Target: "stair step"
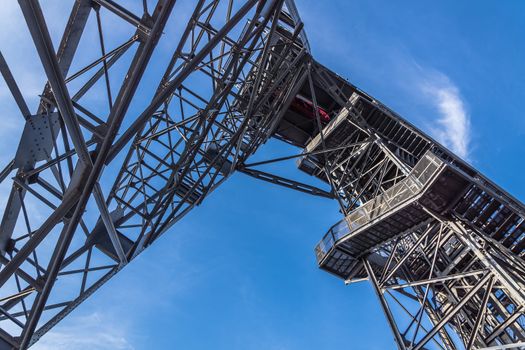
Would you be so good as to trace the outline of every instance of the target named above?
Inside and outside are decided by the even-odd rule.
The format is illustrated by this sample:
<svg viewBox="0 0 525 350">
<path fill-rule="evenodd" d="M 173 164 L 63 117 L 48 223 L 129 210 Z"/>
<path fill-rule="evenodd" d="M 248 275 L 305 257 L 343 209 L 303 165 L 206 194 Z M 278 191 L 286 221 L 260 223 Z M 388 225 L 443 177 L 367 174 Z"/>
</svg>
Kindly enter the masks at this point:
<svg viewBox="0 0 525 350">
<path fill-rule="evenodd" d="M 512 216 L 512 212 L 508 207 L 504 206 L 501 206 L 496 215 L 494 215 L 490 221 L 486 224 L 485 228 L 485 232 L 492 236 L 494 234 L 494 230 L 496 230 L 511 214 Z"/>
<path fill-rule="evenodd" d="M 476 199 L 483 191 L 477 187 L 473 186 L 468 192 L 462 201 L 456 206 L 455 211 L 455 212 L 461 216 L 464 216 L 466 212 L 472 204 Z"/>
<path fill-rule="evenodd" d="M 512 229 L 514 226 L 518 224 L 521 219 L 519 215 L 518 215 L 514 213 L 508 217 L 503 223 L 495 232 L 492 237 L 497 240 L 499 240 L 503 238 L 507 235 L 508 231 Z"/>
<path fill-rule="evenodd" d="M 507 247 L 511 247 L 515 241 L 517 239 L 521 236 L 524 231 L 525 233 L 525 221 L 522 220 L 520 224 L 515 227 L 510 233 L 510 234 L 505 237 L 502 242 L 503 245 Z"/>
<path fill-rule="evenodd" d="M 483 192 L 472 204 L 467 211 L 464 216 L 467 220 L 472 221 L 476 218 L 489 202 L 490 202 L 491 198 L 487 193 Z"/>
<path fill-rule="evenodd" d="M 478 226 L 478 227 L 482 227 L 486 224 L 488 219 L 500 208 L 501 204 L 501 203 L 496 200 L 493 199 L 490 203 L 490 204 L 486 206 L 477 218 L 475 219 L 474 224 Z"/>
</svg>

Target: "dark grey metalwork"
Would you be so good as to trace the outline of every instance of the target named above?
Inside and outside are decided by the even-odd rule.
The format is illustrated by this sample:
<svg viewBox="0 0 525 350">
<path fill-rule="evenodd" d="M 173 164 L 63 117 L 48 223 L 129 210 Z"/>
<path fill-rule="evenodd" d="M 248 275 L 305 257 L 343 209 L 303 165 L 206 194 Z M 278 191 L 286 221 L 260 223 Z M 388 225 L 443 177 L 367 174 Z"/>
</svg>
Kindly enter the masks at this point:
<svg viewBox="0 0 525 350">
<path fill-rule="evenodd" d="M 341 278 L 348 284 L 366 279 L 371 281 L 393 332 L 398 349 L 522 349 L 525 335 L 523 307 L 525 302 L 525 264 L 524 206 L 463 161 L 379 103 L 361 92 L 355 91 L 349 95 L 348 102 L 321 132 L 305 146 L 307 153 L 298 161 L 301 169 L 332 184 L 333 191 L 340 196 L 341 210 L 346 216 L 328 231 L 314 250 L 321 268 Z M 330 147 L 346 145 L 348 150 L 326 152 L 324 158 L 311 154 Z"/>
<path fill-rule="evenodd" d="M 329 230 L 315 250 L 320 267 L 350 283 L 370 279 L 400 349 L 468 349 L 498 346 L 519 347 L 524 340 L 525 211 L 523 205 L 402 118 L 314 60 L 297 10 L 292 0 L 197 0 L 182 33 L 171 41 L 177 43 L 163 70 L 147 70 L 157 45 L 170 20 L 183 18 L 172 0 L 142 1 L 140 15 L 127 8 L 126 3 L 109 0 L 75 0 L 58 50 L 54 49 L 38 0 L 18 0 L 48 81 L 34 114 L 27 105 L 4 56 L 0 55 L 0 71 L 26 123 L 14 159 L 0 173 L 0 181 L 12 181 L 12 188 L 0 225 L 0 349 L 26 349 L 31 345 L 196 206 L 235 171 L 308 194 L 337 200 L 345 218 Z M 325 189 L 258 169 L 265 164 L 295 159 L 300 169 L 328 184 Z M 254 162 L 248 160 L 271 136 L 299 148 L 303 153 Z M 88 30 L 97 34 L 96 55 L 88 65 L 76 61 Z M 104 18 L 119 22 L 128 34 L 104 32 Z M 94 91 L 106 98 L 101 105 L 85 97 Z M 146 76 L 159 82 L 153 89 L 140 82 Z M 45 214 L 42 218 L 31 214 L 28 208 L 37 206 Z M 138 95 L 151 97 L 148 103 Z"/>
</svg>

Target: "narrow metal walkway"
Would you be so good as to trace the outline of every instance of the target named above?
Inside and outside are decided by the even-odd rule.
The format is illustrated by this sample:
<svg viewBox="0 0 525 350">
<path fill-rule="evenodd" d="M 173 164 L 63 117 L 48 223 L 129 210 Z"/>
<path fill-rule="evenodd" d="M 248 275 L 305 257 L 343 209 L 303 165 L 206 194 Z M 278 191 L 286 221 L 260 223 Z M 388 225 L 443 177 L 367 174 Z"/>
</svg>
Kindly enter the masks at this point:
<svg viewBox="0 0 525 350">
<path fill-rule="evenodd" d="M 457 191 L 467 186 L 468 182 L 449 165 L 430 151 L 427 151 L 406 178 L 373 199 L 363 204 L 351 212 L 341 221 L 332 227 L 325 235 L 315 249 L 317 260 L 321 268 L 333 273 L 346 280 L 350 271 L 351 261 L 356 261 L 375 247 L 383 244 L 395 237 L 429 220 L 431 216 L 427 210 L 442 212 L 451 205 Z"/>
</svg>

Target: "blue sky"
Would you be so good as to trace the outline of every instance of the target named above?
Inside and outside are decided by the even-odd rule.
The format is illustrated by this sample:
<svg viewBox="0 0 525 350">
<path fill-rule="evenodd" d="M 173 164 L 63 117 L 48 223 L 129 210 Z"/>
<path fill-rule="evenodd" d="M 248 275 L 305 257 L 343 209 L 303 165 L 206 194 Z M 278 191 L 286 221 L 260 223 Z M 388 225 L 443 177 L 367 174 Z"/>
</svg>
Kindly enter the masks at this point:
<svg viewBox="0 0 525 350">
<path fill-rule="evenodd" d="M 391 334 L 371 288 L 366 282 L 347 286 L 337 279 L 317 269 L 313 249 L 326 230 L 340 218 L 335 203 L 277 187 L 240 175 L 235 175 L 195 210 L 41 340 L 35 349 L 226 349 L 230 350 L 385 349 L 394 349 Z M 297 0 L 314 56 L 321 62 L 375 97 L 467 159 L 493 180 L 521 200 L 525 200 L 525 188 L 522 184 L 525 126 L 522 111 L 525 107 L 525 2 L 516 0 L 500 1 L 331 1 Z M 0 21 L 6 26 L 0 34 L 0 46 L 8 62 L 21 62 L 12 68 L 32 104 L 43 85 L 43 78 L 30 73 L 40 65 L 24 42 L 28 36 L 15 1 L 0 11 Z M 15 113 L 3 80 L 0 85 L 0 112 L 4 113 L 0 141 L 2 166 L 12 157 L 21 129 L 21 118 Z M 271 141 L 256 157 L 286 155 L 295 151 Z M 272 167 L 275 172 L 301 179 L 291 162 Z M 56 16 L 64 12 L 56 1 L 49 4 L 48 13 Z M 63 18 L 50 25 L 52 33 L 58 34 L 65 23 Z"/>
</svg>

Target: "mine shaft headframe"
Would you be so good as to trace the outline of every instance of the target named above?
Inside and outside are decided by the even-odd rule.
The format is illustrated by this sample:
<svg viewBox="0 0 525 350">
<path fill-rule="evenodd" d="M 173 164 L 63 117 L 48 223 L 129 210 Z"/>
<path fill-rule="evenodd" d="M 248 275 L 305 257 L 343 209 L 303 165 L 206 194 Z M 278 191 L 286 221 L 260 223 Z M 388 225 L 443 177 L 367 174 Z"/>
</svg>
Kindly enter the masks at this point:
<svg viewBox="0 0 525 350">
<path fill-rule="evenodd" d="M 0 70 L 26 122 L 16 156 L 0 174 L 0 181 L 13 177 L 13 186 L 0 226 L 0 304 L 0 348 L 27 348 L 206 197 L 235 170 L 306 193 L 337 199 L 345 219 L 329 231 L 316 250 L 321 267 L 349 282 L 368 277 L 372 282 L 401 349 L 409 347 L 423 348 L 432 342 L 439 348 L 454 348 L 455 333 L 467 347 L 498 343 L 507 344 L 523 339 L 523 260 L 525 244 L 525 225 L 523 205 L 392 111 L 312 59 L 301 21 L 292 1 L 197 1 L 173 55 L 154 92 L 139 84 L 156 48 L 176 1 L 144 2 L 139 15 L 111 0 L 76 0 L 56 55 L 40 8 L 36 0 L 19 0 L 48 81 L 35 114 L 31 113 L 3 56 L 0 55 Z M 329 191 L 253 169 L 247 160 L 270 136 L 305 149 L 297 158 L 300 169 L 330 185 Z M 423 305 L 416 315 L 409 315 L 409 327 L 403 330 L 389 308 L 396 292 L 407 300 L 393 300 L 402 308 L 412 301 Z M 109 18 L 120 22 L 127 31 L 106 32 L 104 22 Z M 153 96 L 146 107 L 133 105 L 139 94 Z M 105 97 L 102 105 L 93 100 L 94 93 Z M 81 33 L 93 30 L 92 43 Z M 129 109 L 142 111 L 125 119 Z M 78 62 L 78 47 L 86 48 Z M 102 173 L 106 166 L 115 171 Z M 428 323 L 420 321 L 425 313 Z M 474 309 L 476 303 L 485 307 Z"/>
<path fill-rule="evenodd" d="M 15 157 L 0 174 L 0 181 L 14 181 L 0 226 L 0 291 L 0 349 L 26 348 L 36 341 L 203 199 L 268 138 L 275 123 L 275 111 L 282 109 L 309 52 L 304 30 L 292 1 L 213 1 L 199 0 L 187 19 L 173 11 L 175 0 L 145 1 L 138 10 L 110 0 L 75 0 L 59 48 L 54 49 L 39 2 L 35 0 L 19 0 L 21 8 L 47 79 L 36 113 L 31 112 L 4 57 L 0 55 L 0 70 L 26 123 Z M 170 35 L 165 26 L 174 17 L 188 24 L 179 39 L 170 62 L 152 62 L 153 53 L 161 37 Z M 162 76 L 147 78 L 161 82 L 154 91 L 140 83 L 150 71 L 145 68 L 152 64 L 168 66 Z M 107 20 L 120 24 L 122 31 L 107 31 Z M 138 95 L 153 96 L 150 102 L 137 99 Z M 116 178 L 112 174 L 122 164 Z M 107 166 L 112 172 L 102 172 Z"/>
<path fill-rule="evenodd" d="M 522 204 L 445 148 L 374 99 L 320 67 L 331 89 L 318 82 L 321 92 L 328 96 L 318 107 L 330 112 L 338 94 L 348 103 L 337 103 L 329 122 L 316 134 L 301 141 L 299 132 L 278 131 L 283 138 L 301 143 L 304 151 L 298 162 L 299 168 L 329 184 L 333 194 L 338 196 L 344 218 L 327 232 L 315 249 L 319 266 L 326 271 L 341 278 L 348 284 L 367 279 L 371 281 L 393 333 L 398 349 L 470 349 L 497 346 L 522 347 L 525 339 L 524 291 L 525 253 L 525 210 Z"/>
<path fill-rule="evenodd" d="M 491 348 L 498 345 L 518 348 L 523 345 L 524 330 L 523 325 L 523 262 L 509 256 L 499 247 L 488 242 L 481 236 L 464 227 L 463 223 L 434 218 L 415 230 L 409 231 L 389 243 L 376 248 L 373 253 L 360 259 L 364 272 L 372 284 L 388 321 L 394 333 L 399 349 L 472 349 Z M 515 265 L 511 270 L 508 264 Z"/>
</svg>

